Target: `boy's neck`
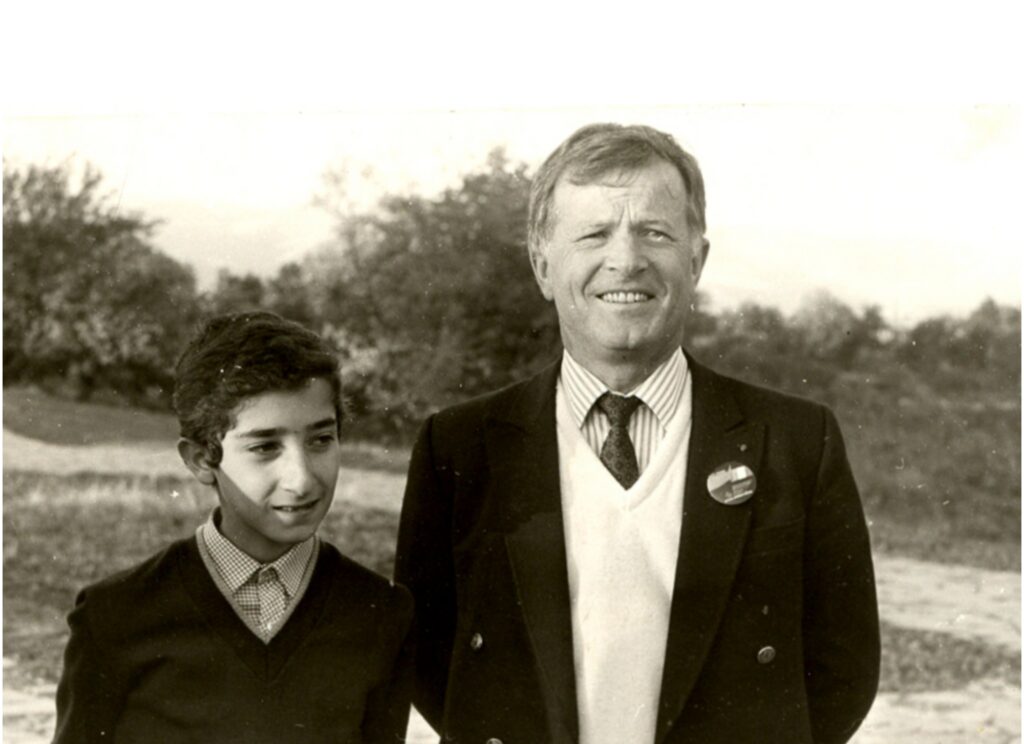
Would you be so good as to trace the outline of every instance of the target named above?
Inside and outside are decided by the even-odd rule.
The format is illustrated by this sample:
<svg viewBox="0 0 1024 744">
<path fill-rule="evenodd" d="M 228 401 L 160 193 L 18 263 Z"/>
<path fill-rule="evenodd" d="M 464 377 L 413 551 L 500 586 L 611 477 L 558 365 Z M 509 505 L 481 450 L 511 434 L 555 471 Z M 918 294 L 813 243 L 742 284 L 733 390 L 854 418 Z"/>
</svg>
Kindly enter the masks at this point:
<svg viewBox="0 0 1024 744">
<path fill-rule="evenodd" d="M 222 529 L 222 519 L 221 506 L 216 506 L 213 512 L 212 523 L 218 534 L 238 550 L 262 565 L 266 565 L 274 562 L 301 543 L 296 543 L 267 546 L 267 551 L 254 551 L 241 546 Z"/>
</svg>

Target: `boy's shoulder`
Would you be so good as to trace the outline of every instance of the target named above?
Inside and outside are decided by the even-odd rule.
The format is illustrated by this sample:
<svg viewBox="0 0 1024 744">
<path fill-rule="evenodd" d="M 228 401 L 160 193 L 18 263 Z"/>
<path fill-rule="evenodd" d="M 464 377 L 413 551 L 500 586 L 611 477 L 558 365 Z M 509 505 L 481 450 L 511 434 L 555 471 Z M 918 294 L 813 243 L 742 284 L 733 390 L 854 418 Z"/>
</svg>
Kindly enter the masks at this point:
<svg viewBox="0 0 1024 744">
<path fill-rule="evenodd" d="M 137 602 L 151 594 L 164 592 L 177 572 L 182 560 L 188 558 L 192 553 L 197 560 L 199 555 L 194 536 L 175 541 L 148 558 L 132 566 L 112 574 L 82 589 L 79 595 L 77 604 L 81 605 L 87 602 L 92 605 L 106 606 Z"/>
<path fill-rule="evenodd" d="M 73 615 L 84 621 L 103 637 L 128 636 L 134 630 L 165 622 L 168 614 L 179 615 L 185 610 L 183 603 L 194 604 L 194 592 L 185 584 L 204 579 L 208 573 L 200 555 L 195 536 L 174 542 L 143 561 L 86 587 L 79 593 Z M 337 617 L 352 621 L 358 616 L 365 616 L 360 622 L 403 628 L 412 622 L 413 600 L 409 591 L 342 554 L 336 547 L 322 540 L 312 581 L 324 590 L 324 598 L 332 597 L 337 604 L 351 609 L 362 608 L 359 612 L 335 613 Z"/>
<path fill-rule="evenodd" d="M 345 555 L 332 544 L 322 539 L 316 570 L 324 579 L 333 583 L 334 587 L 347 604 L 360 604 L 372 610 L 379 610 L 404 617 L 411 616 L 413 607 L 412 595 L 404 586 L 397 584 Z"/>
</svg>

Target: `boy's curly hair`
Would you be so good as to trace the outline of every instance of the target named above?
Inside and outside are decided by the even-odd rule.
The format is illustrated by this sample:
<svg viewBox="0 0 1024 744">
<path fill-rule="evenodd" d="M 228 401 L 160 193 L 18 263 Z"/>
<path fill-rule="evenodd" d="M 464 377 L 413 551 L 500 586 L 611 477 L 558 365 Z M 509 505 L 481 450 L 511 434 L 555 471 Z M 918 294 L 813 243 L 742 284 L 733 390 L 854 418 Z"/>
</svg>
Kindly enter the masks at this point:
<svg viewBox="0 0 1024 744">
<path fill-rule="evenodd" d="M 343 415 L 340 370 L 336 354 L 320 336 L 298 324 L 264 310 L 217 315 L 206 322 L 184 350 L 176 364 L 174 403 L 180 426 L 180 436 L 200 444 L 206 451 L 209 464 L 219 465 L 223 453 L 220 441 L 234 424 L 234 414 L 245 399 L 267 392 L 297 390 L 314 378 L 322 378 L 330 383 L 339 432 Z"/>
</svg>

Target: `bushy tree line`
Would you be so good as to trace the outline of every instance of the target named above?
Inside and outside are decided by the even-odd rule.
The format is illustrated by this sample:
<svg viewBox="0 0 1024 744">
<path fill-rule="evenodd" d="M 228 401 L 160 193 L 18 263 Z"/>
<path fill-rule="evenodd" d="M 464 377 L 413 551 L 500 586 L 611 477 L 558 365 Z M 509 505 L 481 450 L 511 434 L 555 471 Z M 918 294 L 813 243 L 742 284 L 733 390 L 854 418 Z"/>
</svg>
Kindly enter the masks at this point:
<svg viewBox="0 0 1024 744">
<path fill-rule="evenodd" d="M 752 381 L 833 401 L 835 382 L 864 373 L 877 379 L 894 374 L 913 379 L 939 395 L 988 392 L 999 398 L 1018 397 L 1020 385 L 1021 309 L 1001 305 L 987 299 L 966 317 L 939 316 L 924 320 L 909 328 L 891 327 L 877 306 L 869 306 L 857 312 L 827 292 L 819 292 L 807 300 L 788 318 L 775 308 L 748 303 L 713 316 L 698 312 L 690 334 L 691 345 L 706 361 Z"/>
<path fill-rule="evenodd" d="M 139 214 L 120 212 L 110 195 L 102 190 L 102 176 L 90 166 L 77 176 L 69 165 L 12 170 L 5 163 L 3 177 L 3 366 L 5 383 L 28 381 L 56 385 L 78 398 L 88 398 L 97 390 L 114 389 L 134 401 L 165 399 L 171 378 L 170 362 L 198 314 L 193 271 L 153 248 L 149 242 L 156 223 Z"/>
<path fill-rule="evenodd" d="M 149 242 L 156 224 L 140 215 L 120 213 L 101 189 L 101 176 L 89 168 L 76 180 L 67 166 L 4 171 L 4 378 L 7 383 L 52 381 L 82 398 L 104 388 L 165 405 L 174 358 L 199 318 L 213 312 L 266 307 L 332 337 L 342 356 L 349 404 L 365 435 L 407 437 L 427 412 L 523 377 L 557 356 L 557 319 L 534 285 L 525 249 L 526 208 L 529 180 L 525 169 L 495 152 L 484 166 L 438 196 L 389 195 L 371 210 L 341 209 L 332 242 L 267 279 L 223 271 L 211 291 L 198 293 L 191 269 L 156 251 Z M 711 314 L 703 297 L 688 332 L 694 352 L 704 361 L 750 380 L 838 403 L 854 393 L 849 381 L 869 376 L 896 397 L 921 395 L 922 385 L 937 396 L 992 391 L 1002 398 L 1016 399 L 1020 384 L 1020 311 L 987 301 L 966 318 L 934 317 L 905 330 L 891 327 L 876 306 L 857 310 L 822 292 L 788 317 L 774 308 L 751 304 Z"/>
</svg>

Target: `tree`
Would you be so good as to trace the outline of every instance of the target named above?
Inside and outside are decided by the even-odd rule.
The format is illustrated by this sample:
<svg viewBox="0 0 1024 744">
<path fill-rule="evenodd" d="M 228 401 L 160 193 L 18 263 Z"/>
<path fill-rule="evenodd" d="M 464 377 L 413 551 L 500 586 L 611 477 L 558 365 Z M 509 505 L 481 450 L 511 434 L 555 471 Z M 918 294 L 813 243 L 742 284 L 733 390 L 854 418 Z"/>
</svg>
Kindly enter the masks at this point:
<svg viewBox="0 0 1024 744">
<path fill-rule="evenodd" d="M 4 166 L 3 226 L 4 318 L 4 371 L 7 382 L 59 378 L 68 383 L 76 396 L 87 399 L 99 387 L 115 388 L 134 398 L 165 399 L 169 391 L 174 358 L 191 327 L 196 311 L 195 280 L 191 269 L 156 251 L 148 242 L 156 223 L 134 213 L 122 213 L 101 190 L 102 176 L 88 165 L 77 179 L 67 163 L 54 167 L 30 166 L 22 171 Z"/>
<path fill-rule="evenodd" d="M 259 309 L 265 309 L 265 298 L 266 292 L 263 281 L 257 276 L 251 273 L 241 276 L 233 274 L 227 269 L 221 269 L 218 273 L 216 287 L 204 297 L 204 304 L 209 314 L 217 314 Z"/>
<path fill-rule="evenodd" d="M 802 350 L 804 354 L 813 358 L 835 362 L 847 368 L 863 355 L 873 353 L 890 341 L 893 334 L 877 305 L 868 306 L 859 314 L 827 291 L 819 290 L 808 297 L 793 316 L 792 322 L 801 339 Z"/>
<path fill-rule="evenodd" d="M 992 370 L 1008 374 L 1019 380 L 1020 368 L 1021 338 L 1020 309 L 999 305 L 989 297 L 970 314 L 961 327 L 956 352 L 961 366 Z"/>
<path fill-rule="evenodd" d="M 434 197 L 392 195 L 384 198 L 374 212 L 342 216 L 333 248 L 315 253 L 303 266 L 310 285 L 312 311 L 335 330 L 349 349 L 373 349 L 374 367 L 364 375 L 363 384 L 372 387 L 381 410 L 386 409 L 396 425 L 420 418 L 429 410 L 521 378 L 557 351 L 557 323 L 553 310 L 536 289 L 526 250 L 525 233 L 529 182 L 523 165 L 511 166 L 501 151 L 494 151 L 483 170 L 465 176 L 460 184 Z"/>
<path fill-rule="evenodd" d="M 288 263 L 281 267 L 277 275 L 266 284 L 265 299 L 265 306 L 283 317 L 313 328 L 317 323 L 309 295 L 307 283 L 302 267 L 296 263 Z"/>
</svg>

